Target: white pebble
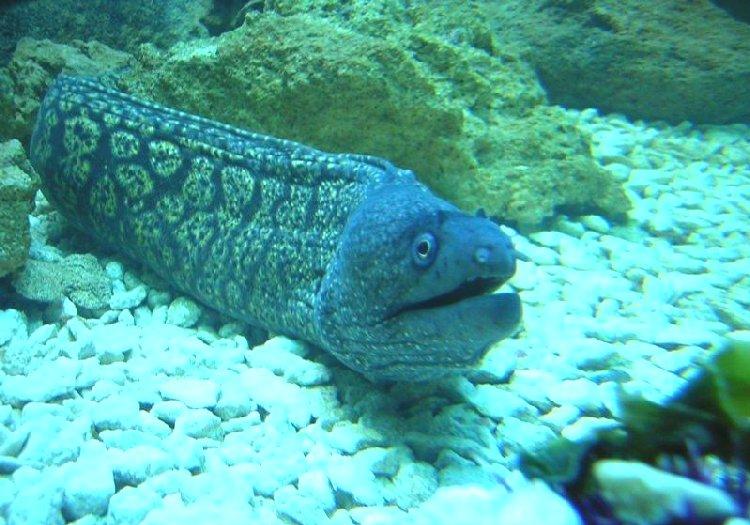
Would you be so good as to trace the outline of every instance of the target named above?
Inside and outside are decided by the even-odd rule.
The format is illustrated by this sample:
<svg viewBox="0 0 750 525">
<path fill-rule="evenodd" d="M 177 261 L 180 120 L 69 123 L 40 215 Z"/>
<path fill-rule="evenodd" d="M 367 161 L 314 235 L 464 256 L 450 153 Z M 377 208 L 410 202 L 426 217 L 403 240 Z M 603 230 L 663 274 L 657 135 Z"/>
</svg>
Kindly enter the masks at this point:
<svg viewBox="0 0 750 525">
<path fill-rule="evenodd" d="M 224 421 L 247 415 L 254 410 L 257 406 L 251 399 L 249 394 L 237 380 L 233 377 L 222 382 L 220 390 L 220 394 L 213 411 L 217 415 Z"/>
<path fill-rule="evenodd" d="M 78 315 L 77 307 L 68 297 L 63 297 L 62 301 L 61 310 L 60 320 L 63 322 L 69 321 L 67 320 L 74 318 Z"/>
<path fill-rule="evenodd" d="M 588 229 L 596 232 L 603 233 L 608 233 L 611 228 L 609 222 L 604 218 L 600 216 L 596 215 L 588 215 L 580 217 L 581 223 Z"/>
<path fill-rule="evenodd" d="M 679 374 L 686 370 L 699 361 L 704 352 L 701 348 L 692 346 L 688 346 L 657 354 L 651 357 L 651 361 L 657 366 L 672 373 Z"/>
<path fill-rule="evenodd" d="M 581 413 L 580 409 L 572 405 L 562 405 L 553 408 L 546 414 L 541 417 L 540 419 L 555 429 L 559 431 L 580 417 Z"/>
<path fill-rule="evenodd" d="M 496 419 L 501 419 L 508 416 L 517 416 L 534 412 L 534 407 L 522 399 L 510 389 L 506 389 L 493 385 L 478 385 L 467 397 L 467 401 L 473 405 L 481 414 Z"/>
<path fill-rule="evenodd" d="M 265 369 L 259 369 L 247 368 L 240 373 L 239 380 L 250 395 L 251 399 L 270 413 L 283 414 L 297 429 L 307 426 L 313 416 L 314 407 L 309 396 L 316 392 L 311 389 L 303 389 L 299 386 L 287 382 L 270 371 Z"/>
<path fill-rule="evenodd" d="M 152 406 L 150 413 L 159 419 L 170 425 L 174 425 L 178 416 L 189 409 L 182 401 L 158 401 Z"/>
<path fill-rule="evenodd" d="M 147 301 L 148 305 L 152 310 L 160 306 L 168 306 L 171 300 L 171 295 L 169 292 L 152 289 L 148 292 Z"/>
<path fill-rule="evenodd" d="M 208 380 L 191 378 L 175 378 L 167 380 L 160 386 L 159 391 L 162 396 L 165 400 L 173 400 L 180 401 L 190 408 L 211 408 L 215 406 L 218 400 L 219 390 L 217 386 L 214 382 Z"/>
<path fill-rule="evenodd" d="M 552 231 L 543 231 L 530 234 L 529 237 L 533 242 L 539 245 L 554 249 L 559 249 L 560 245 L 566 239 L 572 239 L 569 235 L 560 232 Z"/>
<path fill-rule="evenodd" d="M 491 346 L 479 363 L 475 367 L 476 373 L 480 375 L 484 380 L 480 382 L 497 383 L 505 382 L 517 367 L 518 355 L 522 350 L 516 349 L 510 341 L 503 341 Z"/>
<path fill-rule="evenodd" d="M 683 517 L 686 508 L 691 508 L 697 520 L 722 520 L 736 511 L 735 503 L 727 493 L 717 488 L 680 476 L 666 472 L 642 463 L 617 460 L 603 460 L 596 463 L 593 468 L 593 474 L 602 496 L 611 507 L 616 517 L 628 523 L 667 523 L 673 519 Z"/>
<path fill-rule="evenodd" d="M 120 429 L 133 429 L 138 427 L 140 422 L 139 415 L 139 403 L 133 398 L 120 395 L 113 395 L 102 400 L 95 404 L 91 411 L 91 416 L 95 426 L 98 431 Z"/>
<path fill-rule="evenodd" d="M 667 170 L 651 169 L 643 169 L 637 168 L 631 170 L 627 185 L 631 188 L 640 190 L 656 184 L 669 184 L 672 180 L 674 176 L 673 172 Z"/>
<path fill-rule="evenodd" d="M 106 264 L 105 268 L 105 272 L 111 280 L 122 280 L 124 273 L 123 265 L 119 262 L 115 261 L 111 261 Z"/>
<path fill-rule="evenodd" d="M 627 156 L 632 147 L 631 139 L 626 133 L 612 129 L 614 130 L 601 131 L 592 137 L 593 141 L 592 148 L 592 154 L 603 161 L 619 161 Z"/>
<path fill-rule="evenodd" d="M 313 499 L 308 496 L 301 494 L 293 485 L 288 485 L 279 489 L 274 495 L 274 501 L 278 514 L 289 518 L 295 523 L 302 525 L 320 525 L 329 523 L 328 516 L 318 503 Z"/>
<path fill-rule="evenodd" d="M 489 488 L 473 484 L 469 484 L 461 486 L 445 486 L 438 489 L 433 496 L 416 509 L 412 510 L 409 514 L 420 519 L 414 523 L 424 524 L 447 525 L 451 524 L 460 525 L 496 525 L 504 523 L 498 520 L 498 513 L 503 509 L 508 498 L 508 490 L 503 487 L 495 487 Z M 548 523 L 550 516 L 546 516 L 540 523 Z M 521 512 L 529 512 L 530 509 L 524 508 Z M 456 514 L 456 509 L 461 509 L 460 514 Z M 534 523 L 529 520 L 523 523 Z"/>
<path fill-rule="evenodd" d="M 642 283 L 642 289 L 644 294 L 649 298 L 660 303 L 673 304 L 679 297 L 679 296 L 672 282 L 662 277 L 650 276 L 646 276 Z"/>
<path fill-rule="evenodd" d="M 330 381 L 330 372 L 324 365 L 307 360 L 294 353 L 293 348 L 301 344 L 283 337 L 275 337 L 245 353 L 247 364 L 254 368 L 266 368 L 284 377 L 293 383 L 303 386 L 311 386 L 324 384 Z"/>
<path fill-rule="evenodd" d="M 147 306 L 140 306 L 135 309 L 133 314 L 134 324 L 137 326 L 145 326 L 149 325 L 152 321 L 152 314 L 151 309 Z"/>
<path fill-rule="evenodd" d="M 581 525 L 582 521 L 577 512 L 566 499 L 553 491 L 543 482 L 536 480 L 522 487 L 511 491 L 507 498 L 504 498 L 502 506 L 495 516 L 495 523 L 506 525 L 524 525 L 534 523 L 543 523 L 547 525 Z"/>
<path fill-rule="evenodd" d="M 220 326 L 218 333 L 219 337 L 224 338 L 228 338 L 232 337 L 236 335 L 242 335 L 245 329 L 243 325 L 237 322 L 231 322 Z"/>
<path fill-rule="evenodd" d="M 175 424 L 175 432 L 180 432 L 185 435 L 196 438 L 209 437 L 213 438 L 218 437 L 221 433 L 220 423 L 221 419 L 205 409 L 189 409 L 178 415 Z"/>
<path fill-rule="evenodd" d="M 595 442 L 598 434 L 603 431 L 608 431 L 617 428 L 622 425 L 617 421 L 612 419 L 599 417 L 582 417 L 563 428 L 561 432 L 561 436 L 574 443 L 591 443 Z"/>
<path fill-rule="evenodd" d="M 535 263 L 531 262 L 517 261 L 516 266 L 516 272 L 510 281 L 510 284 L 515 288 L 521 290 L 530 290 L 535 288 L 540 280 L 545 277 L 543 273 L 539 269 Z"/>
<path fill-rule="evenodd" d="M 116 325 L 102 325 L 94 326 L 90 332 L 90 338 L 97 356 L 102 364 L 112 363 L 124 360 L 126 355 L 138 348 L 141 333 L 139 327 L 115 324 Z"/>
<path fill-rule="evenodd" d="M 149 446 L 161 448 L 161 441 L 157 436 L 138 430 L 104 430 L 98 433 L 99 440 L 107 446 L 107 448 L 114 449 L 130 450 L 130 449 L 141 446 Z"/>
<path fill-rule="evenodd" d="M 329 432 L 324 435 L 325 442 L 332 448 L 343 452 L 350 455 L 366 447 L 379 443 L 383 438 L 375 431 L 364 427 L 360 424 L 351 422 L 347 420 L 343 420 L 335 423 Z"/>
<path fill-rule="evenodd" d="M 397 507 L 391 506 L 380 506 L 378 507 L 355 507 L 349 510 L 349 514 L 351 522 L 359 524 L 393 524 L 410 523 L 407 513 Z"/>
<path fill-rule="evenodd" d="M 138 419 L 137 428 L 146 433 L 157 436 L 162 438 L 168 436 L 172 430 L 169 425 L 149 412 L 148 411 L 140 410 L 138 414 Z"/>
<path fill-rule="evenodd" d="M 114 310 L 132 309 L 137 307 L 146 299 L 148 292 L 145 285 L 140 285 L 132 289 L 115 292 L 111 297 L 109 303 L 110 308 Z"/>
<path fill-rule="evenodd" d="M 351 460 L 351 458 L 336 456 L 331 459 L 327 466 L 326 472 L 336 493 L 341 493 L 349 495 L 357 505 L 371 506 L 382 505 L 384 500 L 382 491 L 372 472 L 362 470 L 358 467 L 358 463 Z"/>
<path fill-rule="evenodd" d="M 300 495 L 306 496 L 317 502 L 325 512 L 332 512 L 336 507 L 336 503 L 334 494 L 328 478 L 322 470 L 308 470 L 300 475 L 298 481 L 298 490 Z"/>
<path fill-rule="evenodd" d="M 115 492 L 114 478 L 112 468 L 104 461 L 88 461 L 73 463 L 71 468 L 65 473 L 62 508 L 64 515 L 70 520 L 76 520 L 88 514 L 102 516 L 106 515 L 110 498 Z"/>
<path fill-rule="evenodd" d="M 204 465 L 204 451 L 203 447 L 199 441 L 180 432 L 172 432 L 163 442 L 163 446 L 172 452 L 176 467 L 187 470 L 193 473 L 196 473 L 202 470 Z"/>
<path fill-rule="evenodd" d="M 62 514 L 63 487 L 50 477 L 45 479 L 43 475 L 34 471 L 35 481 L 18 486 L 17 492 L 7 509 L 6 514 L 9 525 L 41 524 L 48 525 L 64 525 L 64 520 Z"/>
<path fill-rule="evenodd" d="M 107 515 L 107 523 L 114 525 L 139 525 L 150 511 L 156 508 L 162 503 L 162 497 L 152 490 L 141 487 L 126 486 L 113 495 L 110 500 Z"/>
<path fill-rule="evenodd" d="M 407 510 L 418 505 L 429 498 L 435 491 L 438 487 L 438 478 L 436 469 L 430 464 L 422 462 L 408 463 L 402 465 L 394 479 L 394 488 L 396 495 L 396 503 L 402 510 Z"/>
<path fill-rule="evenodd" d="M 560 254 L 560 265 L 580 270 L 592 270 L 602 266 L 602 260 L 598 257 L 599 253 L 599 247 L 590 243 L 585 244 L 568 236 L 562 240 L 559 246 Z"/>
<path fill-rule="evenodd" d="M 413 456 L 408 448 L 400 446 L 394 447 L 369 447 L 359 451 L 353 457 L 356 462 L 360 464 L 362 468 L 370 471 L 377 476 L 392 477 L 396 475 L 402 464 L 413 462 Z"/>
<path fill-rule="evenodd" d="M 81 367 L 80 362 L 65 357 L 61 357 L 53 361 L 44 363 L 37 369 L 25 376 L 17 375 L 4 377 L 0 385 L 0 400 L 15 406 L 20 406 L 31 401 L 50 401 L 54 399 L 69 397 L 73 394 L 76 384 L 76 377 Z"/>
<path fill-rule="evenodd" d="M 45 324 L 40 326 L 36 329 L 30 334 L 28 339 L 27 344 L 31 346 L 32 345 L 43 344 L 52 338 L 58 333 L 59 329 L 58 325 L 54 324 Z"/>
<path fill-rule="evenodd" d="M 73 337 L 77 340 L 90 340 L 91 331 L 87 324 L 80 318 L 75 317 L 68 320 L 65 325 L 68 330 Z"/>
<path fill-rule="evenodd" d="M 167 322 L 178 326 L 187 327 L 191 327 L 196 324 L 200 317 L 202 312 L 200 306 L 193 301 L 185 297 L 180 296 L 173 300 L 168 309 L 167 314 Z"/>
<path fill-rule="evenodd" d="M 130 310 L 121 310 L 118 316 L 117 323 L 121 325 L 128 326 L 135 326 L 135 320 L 133 315 Z"/>
<path fill-rule="evenodd" d="M 12 310 L 0 310 L 0 345 L 4 345 L 14 339 L 27 339 L 26 317 L 20 311 L 11 309 Z"/>
<path fill-rule="evenodd" d="M 520 451 L 525 451 L 534 454 L 548 446 L 557 440 L 558 436 L 550 428 L 535 422 L 533 423 L 525 421 L 515 417 L 506 417 L 500 423 L 497 428 L 497 432 L 503 437 L 504 442 L 513 448 Z"/>
<path fill-rule="evenodd" d="M 655 344 L 668 347 L 682 345 L 708 347 L 719 342 L 721 338 L 715 331 L 704 329 L 694 321 L 683 323 L 670 325 L 658 328 L 649 334 L 643 334 L 646 335 L 642 339 Z"/>
<path fill-rule="evenodd" d="M 261 417 L 259 412 L 255 411 L 251 411 L 246 415 L 225 420 L 220 425 L 221 429 L 224 433 L 235 432 L 241 432 L 261 423 Z"/>
<path fill-rule="evenodd" d="M 584 370 L 603 370 L 608 368 L 611 360 L 618 355 L 618 346 L 592 338 L 582 338 L 580 339 L 572 339 L 561 343 L 560 351 L 569 357 L 570 361 L 579 369 Z"/>
<path fill-rule="evenodd" d="M 113 455 L 112 460 L 115 483 L 119 485 L 127 485 L 136 486 L 147 479 L 170 469 L 174 466 L 174 458 L 159 448 L 149 445 L 140 445 Z"/>
<path fill-rule="evenodd" d="M 554 226 L 556 230 L 562 232 L 571 236 L 575 238 L 580 238 L 584 234 L 585 230 L 584 226 L 581 223 L 572 221 L 563 216 L 564 217 L 560 217 L 555 221 Z"/>
<path fill-rule="evenodd" d="M 559 405 L 571 404 L 579 408 L 585 412 L 594 412 L 601 409 L 602 405 L 598 390 L 598 384 L 584 378 L 579 379 L 559 381 L 548 387 L 547 394 L 550 400 Z"/>
<path fill-rule="evenodd" d="M 627 181 L 630 175 L 631 168 L 627 165 L 620 163 L 614 162 L 606 165 L 603 167 L 607 170 L 612 174 L 615 180 L 621 183 Z"/>
</svg>

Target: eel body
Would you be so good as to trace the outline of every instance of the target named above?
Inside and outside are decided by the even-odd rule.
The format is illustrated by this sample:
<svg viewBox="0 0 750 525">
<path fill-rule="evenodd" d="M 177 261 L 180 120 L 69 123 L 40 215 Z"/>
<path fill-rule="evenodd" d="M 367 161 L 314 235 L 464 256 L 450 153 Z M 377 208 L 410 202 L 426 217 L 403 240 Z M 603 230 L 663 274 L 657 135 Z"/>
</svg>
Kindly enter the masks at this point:
<svg viewBox="0 0 750 525">
<path fill-rule="evenodd" d="M 256 134 L 150 103 L 108 88 L 94 80 L 62 76 L 52 84 L 39 111 L 30 146 L 31 162 L 42 177 L 45 196 L 76 226 L 100 242 L 148 266 L 174 286 L 219 311 L 272 331 L 312 342 L 371 379 L 424 380 L 472 366 L 492 343 L 514 332 L 521 318 L 519 295 L 490 293 L 515 273 L 515 253 L 509 240 L 491 220 L 467 215 L 431 193 L 412 174 L 376 157 L 325 153 L 294 142 Z"/>
</svg>

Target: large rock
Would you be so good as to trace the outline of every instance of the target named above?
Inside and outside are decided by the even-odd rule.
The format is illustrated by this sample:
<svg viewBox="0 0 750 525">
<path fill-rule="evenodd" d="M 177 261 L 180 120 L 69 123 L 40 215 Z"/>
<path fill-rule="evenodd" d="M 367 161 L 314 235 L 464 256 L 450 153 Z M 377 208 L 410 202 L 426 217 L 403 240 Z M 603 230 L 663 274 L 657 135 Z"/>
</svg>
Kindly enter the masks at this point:
<svg viewBox="0 0 750 525">
<path fill-rule="evenodd" d="M 0 144 L 0 277 L 23 266 L 28 254 L 30 241 L 28 214 L 32 211 L 34 195 L 39 184 L 38 177 L 31 166 L 19 141 L 12 140 Z"/>
<path fill-rule="evenodd" d="M 660 119 L 675 123 L 686 120 L 698 123 L 724 123 L 750 120 L 750 24 L 735 18 L 709 0 L 668 0 L 652 1 L 632 0 L 508 0 L 500 4 L 492 0 L 484 0 L 487 16 L 491 18 L 497 37 L 504 42 L 525 48 L 523 55 L 538 72 L 552 102 L 576 108 L 596 107 L 602 111 L 623 113 L 631 118 Z"/>
<path fill-rule="evenodd" d="M 481 134 L 473 135 L 470 131 L 467 138 L 471 142 L 472 162 L 465 170 L 448 172 L 436 171 L 423 172 L 422 180 L 463 208 L 472 212 L 481 209 L 491 215 L 510 219 L 522 225 L 535 225 L 556 212 L 564 211 L 576 215 L 595 210 L 617 220 L 622 219 L 629 208 L 629 203 L 620 186 L 597 164 L 589 157 L 590 145 L 589 137 L 578 128 L 572 118 L 558 107 L 538 106 L 525 115 L 517 117 L 500 117 L 482 129 Z"/>
<path fill-rule="evenodd" d="M 25 142 L 30 137 L 37 111 L 49 85 L 56 76 L 61 73 L 89 76 L 97 76 L 126 66 L 131 59 L 130 55 L 109 48 L 95 41 L 85 43 L 78 40 L 70 45 L 57 44 L 48 40 L 37 40 L 30 38 L 23 38 L 18 43 L 12 58 L 7 68 L 0 68 L 0 138 L 16 138 Z"/>
<path fill-rule="evenodd" d="M 509 51 L 496 50 L 491 36 L 477 28 L 470 42 L 454 41 L 434 31 L 426 14 L 424 23 L 410 24 L 405 7 L 393 2 L 368 8 L 359 1 L 345 17 L 342 11 L 325 15 L 304 3 L 314 14 L 250 13 L 243 26 L 218 37 L 176 45 L 166 53 L 150 47 L 141 51 L 138 66 L 123 79 L 123 88 L 162 103 L 260 132 L 301 141 L 328 151 L 368 153 L 388 158 L 401 167 L 409 168 L 440 194 L 471 212 L 483 208 L 489 215 L 524 224 L 536 224 L 560 207 L 621 217 L 627 209 L 627 200 L 618 184 L 590 158 L 588 137 L 570 122 L 564 112 L 546 107 L 544 94 L 532 70 Z M 370 34 L 374 25 L 384 31 L 381 35 Z M 283 1 L 276 8 L 284 12 Z"/>
<path fill-rule="evenodd" d="M 13 51 L 16 41 L 23 37 L 46 38 L 63 43 L 70 43 L 76 40 L 97 40 L 115 48 L 133 51 L 142 43 L 150 42 L 160 46 L 168 46 L 185 39 L 208 35 L 208 31 L 200 21 L 211 14 L 212 4 L 237 4 L 239 0 L 216 2 L 209 0 L 171 0 L 165 1 L 109 0 L 35 0 L 31 1 L 1 2 L 0 7 L 0 63 L 5 62 Z"/>
</svg>

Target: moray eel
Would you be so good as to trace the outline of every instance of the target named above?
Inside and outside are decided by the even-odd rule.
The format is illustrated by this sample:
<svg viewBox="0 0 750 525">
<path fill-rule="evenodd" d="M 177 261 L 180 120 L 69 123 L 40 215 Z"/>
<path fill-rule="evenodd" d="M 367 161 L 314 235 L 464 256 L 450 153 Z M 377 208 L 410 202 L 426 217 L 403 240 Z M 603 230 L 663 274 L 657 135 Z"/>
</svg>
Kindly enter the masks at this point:
<svg viewBox="0 0 750 525">
<path fill-rule="evenodd" d="M 515 252 L 509 238 L 488 218 L 470 216 L 430 192 L 410 171 L 398 169 L 383 159 L 363 155 L 326 153 L 294 142 L 253 133 L 151 103 L 108 88 L 91 79 L 61 76 L 51 85 L 39 111 L 30 146 L 31 161 L 43 179 L 43 192 L 71 223 L 101 243 L 145 264 L 170 284 L 216 310 L 271 331 L 313 343 L 372 380 L 426 380 L 472 367 L 494 342 L 513 333 L 522 317 L 519 296 L 514 293 L 491 293 L 515 273 Z"/>
</svg>

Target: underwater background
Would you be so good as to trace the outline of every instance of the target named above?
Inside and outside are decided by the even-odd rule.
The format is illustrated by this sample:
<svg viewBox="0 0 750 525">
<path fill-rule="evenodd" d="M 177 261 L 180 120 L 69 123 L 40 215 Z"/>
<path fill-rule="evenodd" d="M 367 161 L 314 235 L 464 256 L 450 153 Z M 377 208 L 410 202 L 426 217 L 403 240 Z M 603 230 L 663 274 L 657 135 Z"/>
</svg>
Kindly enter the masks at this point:
<svg viewBox="0 0 750 525">
<path fill-rule="evenodd" d="M 750 394 L 750 5 L 742 0 L 531 0 L 437 1 L 29 0 L 0 2 L 0 524 L 273 523 L 300 524 L 598 524 L 748 523 Z M 503 291 L 519 292 L 525 312 L 516 335 L 492 345 L 472 371 L 434 381 L 373 383 L 318 348 L 226 317 L 171 287 L 137 261 L 124 258 L 77 231 L 48 201 L 28 157 L 32 129 L 47 89 L 60 74 L 91 77 L 142 99 L 252 131 L 301 142 L 324 151 L 376 155 L 414 172 L 433 192 L 469 213 L 485 214 L 499 224 L 523 257 Z"/>
</svg>

